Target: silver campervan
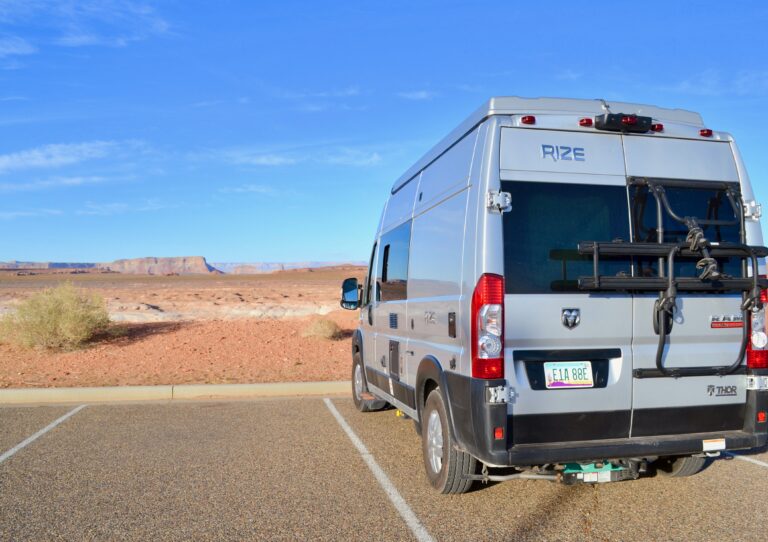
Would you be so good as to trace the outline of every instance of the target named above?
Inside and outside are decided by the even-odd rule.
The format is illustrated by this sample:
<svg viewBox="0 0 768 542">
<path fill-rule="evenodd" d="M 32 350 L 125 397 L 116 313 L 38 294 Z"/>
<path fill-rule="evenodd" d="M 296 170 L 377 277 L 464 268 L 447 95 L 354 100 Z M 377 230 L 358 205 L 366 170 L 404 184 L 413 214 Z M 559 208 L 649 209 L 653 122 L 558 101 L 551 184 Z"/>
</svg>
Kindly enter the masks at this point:
<svg viewBox="0 0 768 542">
<path fill-rule="evenodd" d="M 499 98 L 488 101 L 393 184 L 376 233 L 364 284 L 348 278 L 342 288 L 342 307 L 360 310 L 360 324 L 352 339 L 352 378 L 354 403 L 361 412 L 393 406 L 414 420 L 421 437 L 427 477 L 436 489 L 447 494 L 467 491 L 473 482 L 527 478 L 594 483 L 638 478 L 642 474 L 693 475 L 722 453 L 766 445 L 768 400 L 768 339 L 765 320 L 765 255 L 757 205 L 741 156 L 730 134 L 709 129 L 696 112 L 635 104 L 592 100 Z"/>
</svg>

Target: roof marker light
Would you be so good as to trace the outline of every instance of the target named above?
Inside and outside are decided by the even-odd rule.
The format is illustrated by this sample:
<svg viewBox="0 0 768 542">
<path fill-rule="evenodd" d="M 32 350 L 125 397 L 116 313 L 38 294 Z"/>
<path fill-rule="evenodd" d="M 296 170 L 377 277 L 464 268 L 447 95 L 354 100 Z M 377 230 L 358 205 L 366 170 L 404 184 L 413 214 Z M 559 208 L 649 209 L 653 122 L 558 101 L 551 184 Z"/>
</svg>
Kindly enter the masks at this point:
<svg viewBox="0 0 768 542">
<path fill-rule="evenodd" d="M 621 123 L 624 125 L 628 126 L 632 126 L 636 125 L 638 121 L 637 116 L 633 115 L 627 115 L 623 117 L 622 116 Z"/>
<path fill-rule="evenodd" d="M 663 132 L 664 130 L 664 125 L 660 123 L 654 123 L 656 124 L 652 124 L 651 129 L 652 131 L 657 132 Z"/>
<path fill-rule="evenodd" d="M 713 133 L 714 132 L 710 129 L 706 128 L 702 129 L 699 132 L 702 137 L 712 137 Z"/>
<path fill-rule="evenodd" d="M 536 117 L 532 115 L 526 115 L 521 117 L 521 123 L 523 124 L 530 125 L 534 125 L 536 122 Z"/>
<path fill-rule="evenodd" d="M 581 118 L 579 121 L 579 125 L 582 127 L 592 127 L 593 125 L 593 119 L 591 118 L 585 117 L 587 118 Z"/>
</svg>

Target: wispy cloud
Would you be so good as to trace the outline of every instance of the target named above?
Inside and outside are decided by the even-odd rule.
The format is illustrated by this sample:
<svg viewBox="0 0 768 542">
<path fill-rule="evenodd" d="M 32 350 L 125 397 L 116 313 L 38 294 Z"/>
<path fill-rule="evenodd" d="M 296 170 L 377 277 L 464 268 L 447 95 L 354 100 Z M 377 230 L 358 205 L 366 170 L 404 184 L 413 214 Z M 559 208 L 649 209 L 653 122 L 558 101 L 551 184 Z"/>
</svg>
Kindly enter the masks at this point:
<svg viewBox="0 0 768 542">
<path fill-rule="evenodd" d="M 147 39 L 151 37 L 168 33 L 170 29 L 168 22 L 151 6 L 144 2 L 133 0 L 77 0 L 52 2 L 43 0 L 0 0 L 0 21 L 7 26 L 22 25 L 26 28 L 36 28 L 53 29 L 57 36 L 52 39 L 53 44 L 65 47 L 101 46 L 116 47 L 124 47 L 130 43 Z M 26 47 L 12 49 L 26 52 L 13 52 L 13 54 L 32 54 L 37 48 L 27 42 Z"/>
<path fill-rule="evenodd" d="M 269 186 L 261 184 L 244 184 L 236 187 L 225 187 L 219 190 L 219 192 L 223 193 L 246 194 L 244 193 L 259 194 L 270 195 L 275 193 L 275 190 Z"/>
<path fill-rule="evenodd" d="M 732 74 L 723 76 L 718 70 L 710 69 L 698 73 L 672 84 L 659 86 L 657 90 L 683 94 L 712 97 L 729 95 L 746 96 L 760 96 L 768 94 L 768 70 L 760 70 L 742 71 Z"/>
<path fill-rule="evenodd" d="M 178 208 L 179 204 L 165 204 L 156 199 L 148 199 L 143 202 L 137 203 L 116 202 L 102 203 L 87 202 L 83 209 L 77 210 L 75 214 L 89 216 L 107 216 L 130 213 L 145 212 L 153 212 L 176 208 Z"/>
<path fill-rule="evenodd" d="M 251 151 L 247 149 L 232 149 L 224 152 L 224 157 L 232 163 L 239 164 L 261 166 L 275 166 L 292 165 L 304 160 L 304 157 L 285 153 L 264 153 L 256 151 Z"/>
<path fill-rule="evenodd" d="M 337 165 L 354 166 L 372 166 L 378 164 L 382 161 L 382 157 L 378 152 L 366 151 L 349 148 L 342 148 L 335 152 L 327 155 L 322 159 L 325 163 Z"/>
<path fill-rule="evenodd" d="M 566 69 L 556 74 L 555 73 L 555 78 L 560 80 L 573 81 L 578 80 L 582 78 L 584 74 L 570 69 Z"/>
<path fill-rule="evenodd" d="M 288 90 L 277 90 L 276 95 L 281 98 L 290 99 L 334 98 L 345 98 L 357 96 L 361 94 L 360 88 L 356 86 L 350 86 L 345 88 L 314 91 L 304 90 L 300 91 Z"/>
<path fill-rule="evenodd" d="M 208 155 L 236 165 L 259 166 L 273 167 L 295 165 L 301 163 L 308 163 L 364 167 L 379 164 L 382 160 L 381 154 L 377 151 L 364 148 L 357 148 L 345 146 L 327 145 L 313 148 L 303 148 L 281 151 L 277 150 L 271 151 L 257 149 L 241 148 L 228 149 L 215 152 Z"/>
<path fill-rule="evenodd" d="M 398 96 L 404 99 L 417 101 L 422 100 L 428 100 L 438 95 L 435 91 L 423 90 L 414 90 L 410 91 L 401 92 L 397 93 Z"/>
<path fill-rule="evenodd" d="M 9 37 L 0 38 L 0 58 L 4 58 L 12 56 L 27 55 L 34 54 L 37 50 L 32 44 L 22 38 L 13 36 Z"/>
<path fill-rule="evenodd" d="M 62 215 L 64 213 L 60 210 L 50 209 L 33 209 L 31 210 L 4 211 L 0 211 L 0 220 L 11 220 L 21 218 L 27 218 Z"/>
<path fill-rule="evenodd" d="M 104 157 L 115 147 L 116 143 L 108 141 L 93 141 L 88 142 L 69 144 L 50 144 L 31 149 L 0 155 L 0 174 L 12 171 L 36 168 L 51 168 L 64 166 Z"/>
<path fill-rule="evenodd" d="M 0 191 L 9 192 L 14 192 L 33 191 L 64 187 L 71 187 L 101 183 L 107 180 L 105 177 L 97 176 L 74 176 L 70 177 L 55 177 L 48 179 L 28 182 L 16 183 L 0 183 Z"/>
<path fill-rule="evenodd" d="M 29 98 L 22 96 L 6 96 L 4 97 L 0 97 L 0 102 L 4 102 L 23 101 L 27 101 L 30 99 Z"/>
</svg>

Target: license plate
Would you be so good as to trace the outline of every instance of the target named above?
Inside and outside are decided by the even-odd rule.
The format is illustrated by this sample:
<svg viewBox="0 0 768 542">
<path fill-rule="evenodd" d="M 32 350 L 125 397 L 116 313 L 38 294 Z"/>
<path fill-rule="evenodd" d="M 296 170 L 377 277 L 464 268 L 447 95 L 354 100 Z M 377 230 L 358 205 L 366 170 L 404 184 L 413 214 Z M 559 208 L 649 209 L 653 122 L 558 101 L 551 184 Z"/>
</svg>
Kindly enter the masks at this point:
<svg viewBox="0 0 768 542">
<path fill-rule="evenodd" d="M 575 388 L 589 388 L 594 387 L 592 369 L 590 361 L 571 361 L 567 362 L 545 362 L 544 366 L 546 389 L 552 389 Z"/>
</svg>

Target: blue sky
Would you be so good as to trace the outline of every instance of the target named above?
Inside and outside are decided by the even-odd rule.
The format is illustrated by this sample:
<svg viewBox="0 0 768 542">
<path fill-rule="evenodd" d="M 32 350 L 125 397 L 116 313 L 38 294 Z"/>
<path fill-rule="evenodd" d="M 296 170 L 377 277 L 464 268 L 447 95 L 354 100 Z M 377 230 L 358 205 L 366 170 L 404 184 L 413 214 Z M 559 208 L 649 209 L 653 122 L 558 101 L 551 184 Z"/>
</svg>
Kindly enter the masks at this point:
<svg viewBox="0 0 768 542">
<path fill-rule="evenodd" d="M 765 151 L 768 126 L 768 5 L 763 2 L 460 2 L 314 2 L 82 0 L 76 1 L 0 0 L 0 260 L 107 261 L 121 257 L 203 255 L 214 261 L 366 260 L 384 199 L 394 179 L 489 96 L 506 95 L 618 99 L 700 111 L 709 127 L 732 132 L 738 140 L 759 199 L 768 205 L 768 155 Z"/>
</svg>

